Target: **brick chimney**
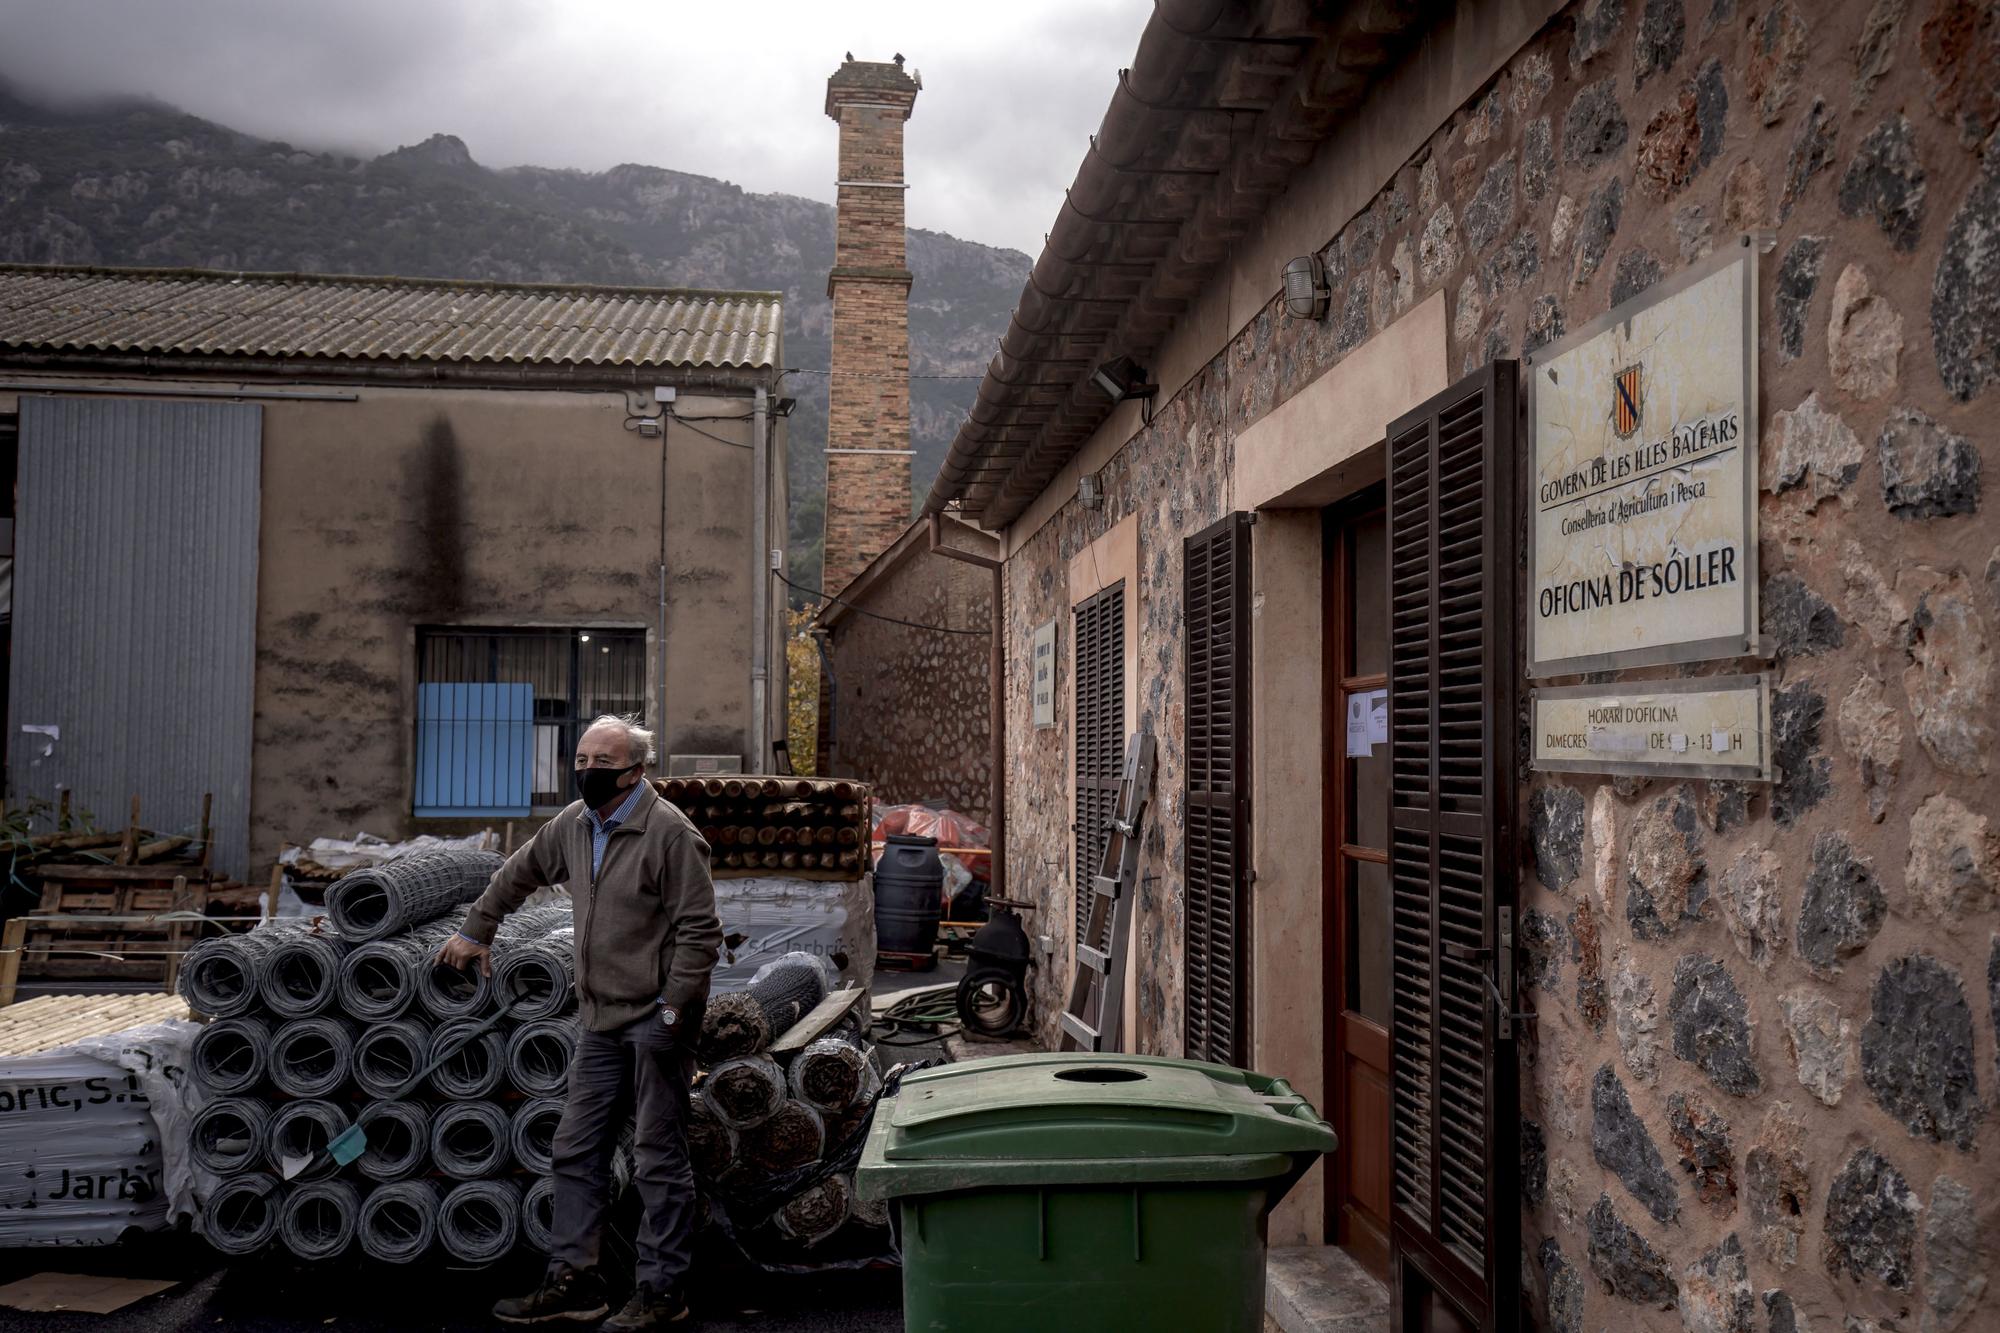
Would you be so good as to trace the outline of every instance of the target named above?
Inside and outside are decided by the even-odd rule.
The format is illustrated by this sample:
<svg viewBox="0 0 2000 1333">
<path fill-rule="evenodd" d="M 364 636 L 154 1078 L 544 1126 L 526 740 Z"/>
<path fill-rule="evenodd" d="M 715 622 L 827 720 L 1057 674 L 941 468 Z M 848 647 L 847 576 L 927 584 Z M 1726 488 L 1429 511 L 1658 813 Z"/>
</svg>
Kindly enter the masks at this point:
<svg viewBox="0 0 2000 1333">
<path fill-rule="evenodd" d="M 837 593 L 909 526 L 912 506 L 909 415 L 908 296 L 912 278 L 906 266 L 903 131 L 921 84 L 905 72 L 900 54 L 891 63 L 856 61 L 850 56 L 829 79 L 824 111 L 839 124 L 837 243 L 828 288 L 833 307 L 823 588 Z"/>
</svg>

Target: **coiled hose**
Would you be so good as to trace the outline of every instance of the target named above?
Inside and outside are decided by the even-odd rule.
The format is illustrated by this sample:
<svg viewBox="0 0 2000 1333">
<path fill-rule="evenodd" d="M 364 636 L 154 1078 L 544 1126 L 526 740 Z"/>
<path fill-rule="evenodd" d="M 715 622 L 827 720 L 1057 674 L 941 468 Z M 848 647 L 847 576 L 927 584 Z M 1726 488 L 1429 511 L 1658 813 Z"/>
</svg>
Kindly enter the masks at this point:
<svg viewBox="0 0 2000 1333">
<path fill-rule="evenodd" d="M 418 1173 L 429 1158 L 431 1125 L 429 1113 L 422 1104 L 412 1101 L 378 1101 L 371 1104 L 364 1130 L 367 1140 L 367 1148 L 354 1164 L 361 1174 L 375 1181 L 396 1181 Z"/>
<path fill-rule="evenodd" d="M 432 1160 L 438 1171 L 454 1179 L 473 1180 L 493 1176 L 504 1170 L 509 1160 L 512 1129 L 506 1111 L 496 1103 L 484 1101 L 462 1101 L 445 1104 L 436 1111 L 431 1124 L 430 1144 Z"/>
<path fill-rule="evenodd" d="M 383 938 L 427 921 L 479 897 L 505 859 L 494 852 L 442 849 L 408 855 L 378 866 L 362 867 L 342 877 L 329 888 L 326 898 L 327 912 L 344 938 L 357 942 Z"/>
<path fill-rule="evenodd" d="M 266 1074 L 271 1040 L 271 1027 L 260 1018 L 245 1015 L 206 1024 L 192 1042 L 190 1054 L 190 1073 L 199 1088 L 211 1096 L 224 1097 L 247 1093 L 256 1088 Z"/>
<path fill-rule="evenodd" d="M 552 1097 L 537 1097 L 522 1103 L 513 1113 L 510 1130 L 510 1144 L 515 1161 L 532 1174 L 545 1175 L 551 1170 L 553 1146 L 565 1104 L 563 1099 Z"/>
<path fill-rule="evenodd" d="M 280 1027 L 271 1040 L 268 1073 L 274 1087 L 283 1094 L 297 1098 L 329 1097 L 346 1084 L 353 1068 L 355 1028 L 340 1018 L 324 1016 L 293 1021 Z"/>
<path fill-rule="evenodd" d="M 488 1263 L 503 1257 L 514 1245 L 520 1230 L 521 1190 L 512 1179 L 470 1180 L 451 1189 L 442 1200 L 438 1222 L 438 1237 L 445 1251 L 467 1263 Z"/>
<path fill-rule="evenodd" d="M 221 1253 L 234 1257 L 253 1255 L 264 1248 L 278 1232 L 284 1192 L 277 1177 L 257 1172 L 226 1178 L 211 1192 L 202 1210 L 199 1229 L 206 1240 Z"/>
<path fill-rule="evenodd" d="M 379 1022 L 366 1029 L 356 1041 L 353 1054 L 353 1076 L 356 1083 L 370 1097 L 388 1099 L 403 1093 L 409 1081 L 429 1063 L 433 1046 L 433 1032 L 421 1020 L 406 1018 Z"/>
<path fill-rule="evenodd" d="M 431 1247 L 436 1238 L 442 1197 L 436 1184 L 428 1180 L 408 1180 L 379 1186 L 363 1201 L 356 1226 L 361 1250 L 370 1257 L 386 1263 L 407 1264 L 421 1258 Z"/>
<path fill-rule="evenodd" d="M 281 1213 L 278 1234 L 288 1250 L 303 1261 L 320 1261 L 336 1258 L 347 1250 L 355 1239 L 362 1198 L 352 1184 L 344 1180 L 330 1179 L 306 1184 L 293 1189 L 286 1198 Z"/>
<path fill-rule="evenodd" d="M 244 1097 L 222 1097 L 208 1102 L 195 1113 L 190 1123 L 190 1155 L 198 1167 L 218 1176 L 230 1176 L 251 1170 L 264 1161 L 270 1109 L 261 1099 Z"/>
<path fill-rule="evenodd" d="M 509 1080 L 518 1091 L 529 1097 L 557 1095 L 564 1091 L 575 1046 L 577 1025 L 575 1019 L 545 1019 L 522 1024 L 506 1041 L 506 1067 Z"/>
</svg>

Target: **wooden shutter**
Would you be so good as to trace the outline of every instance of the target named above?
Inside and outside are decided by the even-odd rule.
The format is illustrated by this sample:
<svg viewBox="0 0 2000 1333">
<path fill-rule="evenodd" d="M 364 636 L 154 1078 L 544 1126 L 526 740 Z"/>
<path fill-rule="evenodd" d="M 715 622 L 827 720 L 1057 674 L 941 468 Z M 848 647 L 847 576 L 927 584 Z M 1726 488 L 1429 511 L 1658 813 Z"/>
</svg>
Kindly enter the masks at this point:
<svg viewBox="0 0 2000 1333">
<path fill-rule="evenodd" d="M 1512 1328 L 1518 1316 L 1519 1242 L 1517 1067 L 1511 1032 L 1514 881 L 1517 583 L 1515 362 L 1494 362 L 1393 424 L 1388 435 L 1391 653 L 1388 702 L 1391 716 L 1392 1244 L 1396 1328 L 1430 1327 L 1424 1305 L 1441 1293 L 1481 1330 Z"/>
<path fill-rule="evenodd" d="M 1122 579 L 1074 607 L 1075 700 L 1074 715 L 1075 795 L 1073 886 L 1076 915 L 1076 938 L 1081 938 L 1087 922 L 1090 879 L 1098 872 L 1122 774 L 1124 738 L 1124 585 Z"/>
<path fill-rule="evenodd" d="M 1184 1047 L 1187 1058 L 1239 1066 L 1247 1064 L 1245 1003 L 1247 968 L 1249 621 L 1249 516 L 1238 512 L 1185 540 L 1183 617 L 1186 649 L 1184 672 L 1186 755 L 1184 778 Z"/>
</svg>

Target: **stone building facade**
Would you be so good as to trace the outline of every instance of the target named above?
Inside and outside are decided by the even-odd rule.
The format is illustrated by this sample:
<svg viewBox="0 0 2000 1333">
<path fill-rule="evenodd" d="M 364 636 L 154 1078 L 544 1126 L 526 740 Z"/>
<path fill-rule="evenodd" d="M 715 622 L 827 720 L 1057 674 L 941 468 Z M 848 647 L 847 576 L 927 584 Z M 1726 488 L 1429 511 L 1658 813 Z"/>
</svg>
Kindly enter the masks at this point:
<svg viewBox="0 0 2000 1333">
<path fill-rule="evenodd" d="M 1029 726 L 1028 647 L 1034 628 L 1119 580 L 1128 588 L 1127 720 L 1155 736 L 1160 762 L 1133 925 L 1130 1048 L 1172 1054 L 1184 1049 L 1187 933 L 1183 541 L 1233 511 L 1252 511 L 1250 1060 L 1327 1104 L 1344 1096 L 1327 1064 L 1322 774 L 1322 508 L 1378 482 L 1384 424 L 1489 361 L 1524 357 L 1746 236 L 1763 253 L 1757 294 L 1762 632 L 1772 655 L 1774 784 L 1520 773 L 1522 994 L 1518 1147 L 1522 1285 L 1525 1322 L 1549 1330 L 1972 1329 L 2000 1323 L 1990 1283 L 2000 1261 L 2000 802 L 1994 794 L 2000 536 L 1989 495 L 2000 443 L 1987 418 L 2000 398 L 1999 10 L 1963 0 L 1589 0 L 1568 5 L 1462 6 L 1409 40 L 1149 349 L 1162 389 L 1149 415 L 1123 404 L 1012 505 L 947 471 L 930 503 L 957 502 L 1000 534 L 1005 553 L 1009 844 L 1023 896 L 1040 893 L 1037 1017 L 1050 1040 L 1071 973 L 1072 756 L 1064 733 Z M 1272 1221 L 1273 1243 L 1335 1241 L 1330 1180 L 1316 1173 Z M 1321 319 L 1287 318 L 1276 279 L 1286 256 L 1312 252 L 1323 262 L 1331 303 Z M 1758 668 L 1740 660 L 1625 674 L 1655 680 Z M 1272 6 L 1248 5 L 1233 20 L 1282 25 Z M 1101 508 L 1075 499 L 1081 475 L 1094 476 Z"/>
<path fill-rule="evenodd" d="M 989 819 L 991 576 L 985 568 L 930 552 L 927 524 L 916 523 L 866 567 L 819 616 L 830 664 L 820 772 L 867 780 L 878 805 L 938 801 L 985 824 Z M 988 535 L 953 522 L 943 539 L 947 544 L 992 559 L 998 548 Z"/>
</svg>

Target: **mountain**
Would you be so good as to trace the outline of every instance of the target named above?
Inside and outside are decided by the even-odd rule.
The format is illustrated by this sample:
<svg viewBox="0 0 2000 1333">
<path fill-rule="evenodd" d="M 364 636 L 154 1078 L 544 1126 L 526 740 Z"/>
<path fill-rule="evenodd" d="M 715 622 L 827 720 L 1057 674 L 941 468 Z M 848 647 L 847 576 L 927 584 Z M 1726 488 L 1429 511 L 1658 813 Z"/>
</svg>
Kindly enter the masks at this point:
<svg viewBox="0 0 2000 1333">
<path fill-rule="evenodd" d="M 442 134 L 373 158 L 312 151 L 238 132 L 157 102 L 130 99 L 69 111 L 34 105 L 0 85 L 0 261 L 347 273 L 500 280 L 642 284 L 782 291 L 786 307 L 785 356 L 790 367 L 823 371 L 829 366 L 831 309 L 825 286 L 834 250 L 834 208 L 795 196 L 752 193 L 720 180 L 650 166 L 622 165 L 603 172 L 481 166 L 457 137 Z M 910 306 L 912 376 L 981 374 L 1004 328 L 1030 264 L 1027 255 L 911 228 L 907 255 L 915 277 Z M 825 374 L 790 376 L 784 391 L 797 399 L 790 425 L 791 566 L 800 582 L 818 586 L 824 499 Z M 973 394 L 977 379 L 912 379 L 911 398 L 914 494 L 925 494 Z"/>
</svg>

